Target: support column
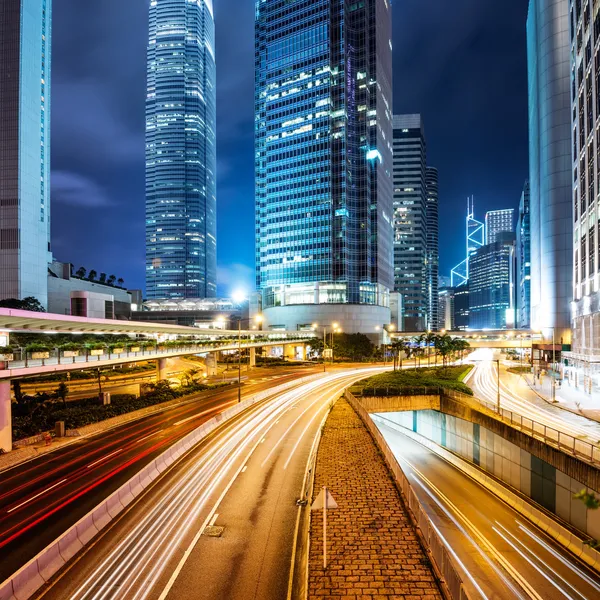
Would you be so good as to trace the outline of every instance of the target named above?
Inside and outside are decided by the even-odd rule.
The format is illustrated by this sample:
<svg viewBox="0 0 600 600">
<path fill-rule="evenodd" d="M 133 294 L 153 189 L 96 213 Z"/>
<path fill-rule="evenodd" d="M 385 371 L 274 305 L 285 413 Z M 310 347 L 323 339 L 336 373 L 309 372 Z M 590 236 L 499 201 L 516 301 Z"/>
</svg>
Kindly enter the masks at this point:
<svg viewBox="0 0 600 600">
<path fill-rule="evenodd" d="M 167 358 L 161 358 L 156 360 L 156 373 L 157 381 L 161 381 L 167 379 Z"/>
<path fill-rule="evenodd" d="M 11 388 L 10 381 L 0 381 L 0 447 L 3 451 L 8 452 L 12 450 L 12 427 L 11 404 Z"/>
<path fill-rule="evenodd" d="M 296 346 L 293 344 L 287 344 L 285 345 L 284 346 L 284 358 L 294 360 L 296 359 Z"/>
<path fill-rule="evenodd" d="M 305 344 L 301 345 L 303 346 L 300 346 L 300 358 L 302 361 L 306 361 L 307 357 L 307 349 Z"/>
<path fill-rule="evenodd" d="M 217 353 L 211 353 L 206 354 L 205 361 L 205 365 L 208 378 L 217 374 Z"/>
<path fill-rule="evenodd" d="M 256 348 L 252 347 L 250 348 L 249 349 L 249 368 L 257 367 L 256 366 Z"/>
</svg>

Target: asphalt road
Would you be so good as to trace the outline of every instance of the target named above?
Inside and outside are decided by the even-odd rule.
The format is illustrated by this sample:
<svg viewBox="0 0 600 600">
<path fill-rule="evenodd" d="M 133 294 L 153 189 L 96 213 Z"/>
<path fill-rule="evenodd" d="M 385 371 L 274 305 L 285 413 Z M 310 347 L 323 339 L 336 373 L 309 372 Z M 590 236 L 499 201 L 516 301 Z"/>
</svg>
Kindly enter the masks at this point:
<svg viewBox="0 0 600 600">
<path fill-rule="evenodd" d="M 300 510 L 296 503 L 304 488 L 307 464 L 316 435 L 331 403 L 348 384 L 370 373 L 363 369 L 325 374 L 316 381 L 299 385 L 251 408 L 224 424 L 170 469 L 68 568 L 42 596 L 46 599 L 178 599 L 285 599 L 287 595 L 297 519 Z M 223 527 L 216 537 L 207 535 L 206 526 Z"/>
<path fill-rule="evenodd" d="M 470 478 L 428 449 L 404 435 L 394 427 L 377 425 L 411 482 L 419 499 L 441 534 L 447 541 L 462 564 L 461 573 L 471 597 L 503 600 L 511 598 L 542 600 L 560 599 L 579 600 L 600 598 L 600 576 L 589 569 L 535 526 L 526 521 L 522 516 Z"/>
<path fill-rule="evenodd" d="M 517 376 L 506 371 L 506 367 L 501 362 L 500 367 L 500 393 L 501 407 L 512 411 L 582 440 L 597 444 L 600 439 L 600 423 L 569 412 L 550 404 L 542 399 Z M 475 395 L 495 405 L 497 401 L 497 394 L 498 386 L 496 362 L 487 360 L 475 362 L 475 370 L 468 383 L 475 391 Z"/>
<path fill-rule="evenodd" d="M 92 437 L 83 438 L 40 457 L 0 473 L 0 556 L 0 582 L 4 580 L 121 485 L 155 457 L 190 431 L 237 401 L 237 388 L 208 394 L 203 392 L 198 400 L 189 401 Z M 242 387 L 244 398 L 271 387 L 310 374 L 306 369 L 282 375 L 265 374 Z"/>
</svg>

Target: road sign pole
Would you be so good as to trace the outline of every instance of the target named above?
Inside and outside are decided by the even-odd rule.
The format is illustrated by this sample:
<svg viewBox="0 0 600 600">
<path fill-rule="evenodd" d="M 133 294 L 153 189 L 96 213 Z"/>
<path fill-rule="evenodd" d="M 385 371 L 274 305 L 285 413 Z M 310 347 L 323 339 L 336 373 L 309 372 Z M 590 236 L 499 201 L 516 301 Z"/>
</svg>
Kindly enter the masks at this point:
<svg viewBox="0 0 600 600">
<path fill-rule="evenodd" d="M 326 569 L 327 567 L 327 551 L 326 547 L 327 541 L 326 543 L 327 529 L 327 515 L 326 517 L 327 509 L 327 489 L 325 485 L 323 488 L 323 503 L 324 501 L 323 508 L 323 568 Z"/>
</svg>

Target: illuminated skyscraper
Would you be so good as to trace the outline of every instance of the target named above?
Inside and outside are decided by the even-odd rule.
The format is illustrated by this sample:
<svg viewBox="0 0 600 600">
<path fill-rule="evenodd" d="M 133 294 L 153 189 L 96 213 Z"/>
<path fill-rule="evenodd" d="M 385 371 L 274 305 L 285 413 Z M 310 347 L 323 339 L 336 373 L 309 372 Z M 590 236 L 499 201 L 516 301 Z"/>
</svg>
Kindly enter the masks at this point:
<svg viewBox="0 0 600 600">
<path fill-rule="evenodd" d="M 485 216 L 485 243 L 490 244 L 497 241 L 498 234 L 508 232 L 514 232 L 514 209 L 510 208 L 511 209 L 504 209 L 488 211 Z"/>
<path fill-rule="evenodd" d="M 255 44 L 255 134 L 257 287 L 262 291 L 265 323 L 268 328 L 301 328 L 338 322 L 345 331 L 373 332 L 376 327 L 390 322 L 389 293 L 392 283 L 392 103 L 391 6 L 387 0 L 368 0 L 352 3 L 341 0 L 318 0 L 290 2 L 263 0 L 256 3 Z"/>
<path fill-rule="evenodd" d="M 425 175 L 426 203 L 427 243 L 427 267 L 426 271 L 428 316 L 428 329 L 437 331 L 441 327 L 440 323 L 438 287 L 439 263 L 439 221 L 438 214 L 439 210 L 438 187 L 438 172 L 436 168 L 427 166 Z"/>
<path fill-rule="evenodd" d="M 50 257 L 50 101 L 51 53 L 51 0 L 3 0 L 0 4 L 0 290 L 0 298 L 21 298 L 33 296 L 47 307 L 47 274 Z"/>
<path fill-rule="evenodd" d="M 517 288 L 517 324 L 519 328 L 530 328 L 530 290 L 531 268 L 530 245 L 530 223 L 529 219 L 530 203 L 529 181 L 526 181 L 523 190 L 519 207 L 519 216 L 516 231 L 516 240 L 517 278 L 516 282 Z"/>
<path fill-rule="evenodd" d="M 176 299 L 214 297 L 216 293 L 216 81 L 213 5 L 211 0 L 151 0 L 149 17 L 149 42 L 147 52 L 146 144 L 146 294 L 149 299 L 170 298 Z"/>
</svg>

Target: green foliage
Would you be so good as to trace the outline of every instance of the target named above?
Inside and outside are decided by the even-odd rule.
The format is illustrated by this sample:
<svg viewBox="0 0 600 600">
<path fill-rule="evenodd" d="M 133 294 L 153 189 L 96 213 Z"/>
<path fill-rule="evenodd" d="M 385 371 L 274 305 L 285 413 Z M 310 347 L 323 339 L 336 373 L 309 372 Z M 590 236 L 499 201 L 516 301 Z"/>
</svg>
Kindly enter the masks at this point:
<svg viewBox="0 0 600 600">
<path fill-rule="evenodd" d="M 367 336 L 359 333 L 354 334 L 338 333 L 333 336 L 333 343 L 334 359 L 341 360 L 363 361 L 372 358 L 374 353 L 374 346 Z"/>
<path fill-rule="evenodd" d="M 46 312 L 46 311 L 39 301 L 33 296 L 29 296 L 22 299 L 22 300 L 13 298 L 9 299 L 0 300 L 0 307 L 5 308 L 16 309 L 37 312 Z"/>
<path fill-rule="evenodd" d="M 593 492 L 589 493 L 586 489 L 582 489 L 581 491 L 574 495 L 574 498 L 582 501 L 588 509 L 596 510 L 600 508 L 600 499 Z"/>
<path fill-rule="evenodd" d="M 105 349 L 107 345 L 105 343 L 98 342 L 94 343 L 87 343 L 85 347 L 89 350 L 96 350 Z"/>
<path fill-rule="evenodd" d="M 26 348 L 27 353 L 39 352 L 47 352 L 50 350 L 49 346 L 43 344 L 37 343 L 31 343 L 33 344 L 29 344 Z"/>
<path fill-rule="evenodd" d="M 12 346 L 6 345 L 8 346 L 4 346 L 0 347 L 0 354 L 11 354 L 14 352 L 14 348 Z"/>
<path fill-rule="evenodd" d="M 423 368 L 388 372 L 370 377 L 353 388 L 357 391 L 362 390 L 362 394 L 366 396 L 370 395 L 387 396 L 406 395 L 412 393 L 417 389 L 429 388 L 436 389 L 449 389 L 461 392 L 473 396 L 472 390 L 460 380 L 472 367 L 456 366 L 451 367 L 429 368 Z"/>
<path fill-rule="evenodd" d="M 60 350 L 65 351 L 77 351 L 82 349 L 82 344 L 80 344 L 73 342 L 68 342 L 64 343 L 59 346 Z"/>
</svg>

